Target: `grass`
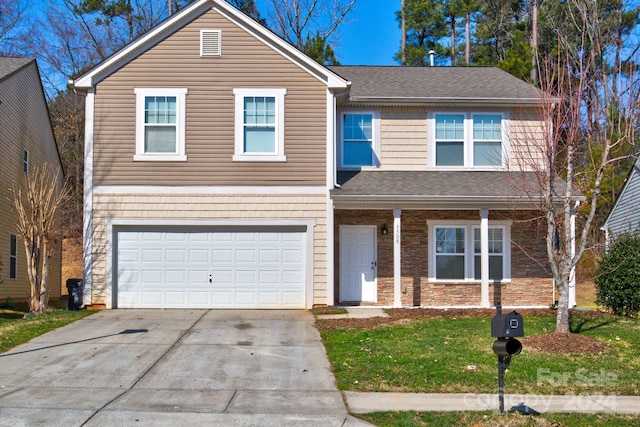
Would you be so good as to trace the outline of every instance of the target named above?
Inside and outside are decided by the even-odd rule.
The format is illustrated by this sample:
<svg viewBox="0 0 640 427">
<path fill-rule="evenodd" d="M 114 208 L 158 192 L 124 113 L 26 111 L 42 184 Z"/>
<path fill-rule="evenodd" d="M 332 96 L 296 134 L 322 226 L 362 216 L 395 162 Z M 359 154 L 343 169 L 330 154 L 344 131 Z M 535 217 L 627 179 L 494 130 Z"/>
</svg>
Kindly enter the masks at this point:
<svg viewBox="0 0 640 427">
<path fill-rule="evenodd" d="M 78 320 L 93 313 L 92 311 L 83 310 L 79 311 L 67 311 L 63 309 L 51 309 L 45 313 L 24 320 L 23 316 L 29 311 L 25 304 L 19 303 L 10 308 L 0 309 L 0 353 L 8 350 L 18 345 L 25 343 L 34 338 L 45 333 Z"/>
<path fill-rule="evenodd" d="M 322 335 L 340 390 L 448 393 L 495 393 L 497 389 L 497 358 L 490 348 L 494 339 L 490 337 L 490 318 L 429 318 L 369 329 L 336 329 L 323 331 Z M 640 319 L 627 319 L 611 316 L 594 317 L 574 315 L 572 319 L 572 331 L 590 336 L 608 344 L 610 349 L 602 354 L 572 354 L 566 355 L 535 352 L 524 346 L 522 353 L 514 357 L 505 376 L 505 392 L 523 394 L 605 394 L 640 395 L 640 355 L 637 351 L 640 346 Z M 525 317 L 525 335 L 530 336 L 553 331 L 555 327 L 555 316 Z"/>
<path fill-rule="evenodd" d="M 381 412 L 359 416 L 363 419 L 381 427 L 410 427 L 417 426 L 460 427 L 464 426 L 485 427 L 550 427 L 573 426 L 587 427 L 591 426 L 608 427 L 633 427 L 638 425 L 637 415 L 601 414 L 543 414 L 535 417 L 511 413 L 501 415 L 495 412 Z"/>
</svg>

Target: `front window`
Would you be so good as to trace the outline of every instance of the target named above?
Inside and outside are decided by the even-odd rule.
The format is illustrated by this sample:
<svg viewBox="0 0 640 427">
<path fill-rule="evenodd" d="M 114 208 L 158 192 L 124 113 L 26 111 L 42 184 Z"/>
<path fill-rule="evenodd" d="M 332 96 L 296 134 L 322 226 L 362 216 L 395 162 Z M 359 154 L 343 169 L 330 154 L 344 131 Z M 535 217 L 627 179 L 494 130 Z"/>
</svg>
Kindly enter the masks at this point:
<svg viewBox="0 0 640 427">
<path fill-rule="evenodd" d="M 429 276 L 431 280 L 453 281 L 462 282 L 466 281 L 471 282 L 481 280 L 481 230 L 477 222 L 465 221 L 429 221 L 430 225 L 429 260 Z M 509 221 L 496 221 L 488 227 L 488 231 L 489 279 L 493 281 L 504 281 L 510 279 L 510 257 L 509 252 L 510 230 Z"/>
<path fill-rule="evenodd" d="M 17 266 L 18 244 L 18 240 L 16 235 L 10 233 L 9 252 L 9 279 L 17 279 Z"/>
<path fill-rule="evenodd" d="M 373 113 L 350 112 L 342 114 L 342 122 L 341 167 L 371 167 L 378 166 L 377 145 L 376 141 L 378 133 L 376 128 L 378 123 L 377 116 Z"/>
<path fill-rule="evenodd" d="M 506 142 L 503 129 L 506 124 L 502 114 L 435 113 L 430 120 L 430 138 L 431 142 L 430 155 L 430 165 L 438 167 L 502 167 L 506 165 Z"/>
<path fill-rule="evenodd" d="M 235 153 L 233 159 L 237 161 L 285 161 L 284 148 L 284 97 L 286 93 L 286 89 L 233 89 L 236 101 L 235 146 Z"/>
<path fill-rule="evenodd" d="M 489 266 L 489 280 L 499 281 L 504 278 L 504 229 L 500 227 L 489 227 L 488 232 L 488 244 Z M 481 231 L 479 227 L 474 227 L 474 277 L 477 281 L 481 279 Z"/>
<path fill-rule="evenodd" d="M 136 154 L 133 160 L 186 160 L 185 149 L 185 115 L 186 89 L 136 89 L 137 104 L 136 119 L 137 124 L 136 141 Z"/>
<path fill-rule="evenodd" d="M 465 231 L 465 227 L 435 227 L 436 238 L 435 247 L 436 255 L 436 279 L 454 279 L 465 280 L 465 248 L 466 244 Z"/>
</svg>

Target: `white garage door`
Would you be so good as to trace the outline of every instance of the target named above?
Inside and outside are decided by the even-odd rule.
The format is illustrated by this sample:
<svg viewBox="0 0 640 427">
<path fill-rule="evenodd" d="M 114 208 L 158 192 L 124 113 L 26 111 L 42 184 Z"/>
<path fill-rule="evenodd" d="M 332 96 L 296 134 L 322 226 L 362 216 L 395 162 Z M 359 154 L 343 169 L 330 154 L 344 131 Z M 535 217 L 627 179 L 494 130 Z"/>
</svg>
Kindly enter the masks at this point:
<svg viewBox="0 0 640 427">
<path fill-rule="evenodd" d="M 305 308 L 305 233 L 301 231 L 228 230 L 214 231 L 141 231 L 119 230 L 117 234 L 117 297 L 116 306 L 120 308 Z"/>
</svg>

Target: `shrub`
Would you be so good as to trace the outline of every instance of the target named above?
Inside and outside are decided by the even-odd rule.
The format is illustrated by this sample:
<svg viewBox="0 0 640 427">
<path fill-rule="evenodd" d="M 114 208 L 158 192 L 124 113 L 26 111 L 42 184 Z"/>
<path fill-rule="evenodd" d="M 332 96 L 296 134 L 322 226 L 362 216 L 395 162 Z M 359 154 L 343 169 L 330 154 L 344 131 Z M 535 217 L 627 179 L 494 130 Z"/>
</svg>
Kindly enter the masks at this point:
<svg viewBox="0 0 640 427">
<path fill-rule="evenodd" d="M 631 317 L 636 316 L 640 310 L 640 232 L 622 234 L 615 240 L 606 254 L 602 257 L 595 277 L 596 291 L 596 303 L 609 309 L 616 314 Z"/>
</svg>

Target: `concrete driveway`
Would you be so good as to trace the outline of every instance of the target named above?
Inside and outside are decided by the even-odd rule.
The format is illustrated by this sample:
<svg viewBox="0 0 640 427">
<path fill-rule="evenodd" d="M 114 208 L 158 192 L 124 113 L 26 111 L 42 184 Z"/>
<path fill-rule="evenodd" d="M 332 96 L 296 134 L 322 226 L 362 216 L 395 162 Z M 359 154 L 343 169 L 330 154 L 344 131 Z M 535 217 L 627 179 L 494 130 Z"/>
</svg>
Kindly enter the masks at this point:
<svg viewBox="0 0 640 427">
<path fill-rule="evenodd" d="M 100 312 L 40 337 L 0 355 L 0 425 L 124 426 L 134 425 L 245 426 L 352 426 L 369 425 L 348 415 L 341 395 L 337 389 L 324 349 L 310 313 L 304 311 L 184 310 L 111 310 Z"/>
</svg>

